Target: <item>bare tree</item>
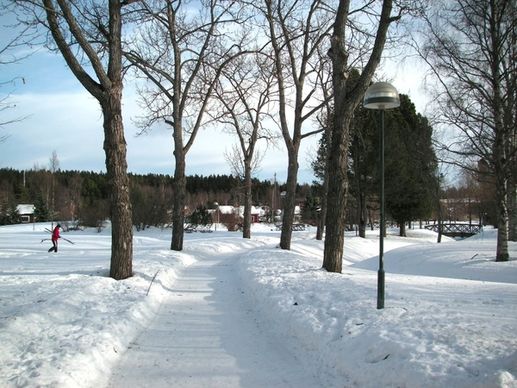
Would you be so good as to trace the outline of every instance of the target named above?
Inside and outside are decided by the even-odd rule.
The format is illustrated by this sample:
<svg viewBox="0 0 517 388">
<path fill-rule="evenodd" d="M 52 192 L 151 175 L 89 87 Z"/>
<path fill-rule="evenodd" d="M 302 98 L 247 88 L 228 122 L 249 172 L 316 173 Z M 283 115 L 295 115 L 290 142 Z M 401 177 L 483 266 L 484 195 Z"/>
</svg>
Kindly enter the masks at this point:
<svg viewBox="0 0 517 388">
<path fill-rule="evenodd" d="M 294 216 L 297 180 L 299 165 L 297 160 L 302 139 L 321 131 L 309 125 L 309 119 L 321 109 L 325 102 L 317 86 L 317 75 L 320 68 L 320 53 L 328 44 L 334 12 L 325 2 L 318 0 L 266 0 L 254 4 L 266 20 L 265 33 L 270 40 L 273 51 L 272 59 L 278 90 L 278 121 L 288 154 L 288 166 L 286 188 L 280 245 L 281 249 L 290 249 Z"/>
<path fill-rule="evenodd" d="M 60 165 L 56 150 L 54 150 L 51 157 L 49 159 L 50 183 L 50 196 L 49 206 L 50 214 L 52 225 L 53 230 L 53 223 L 55 219 L 55 201 L 56 181 L 55 176 L 56 172 L 60 169 Z"/>
<path fill-rule="evenodd" d="M 49 44 L 54 44 L 62 55 L 71 71 L 84 87 L 100 104 L 103 115 L 104 147 L 108 180 L 110 187 L 110 207 L 112 226 L 112 242 L 110 276 L 117 280 L 132 277 L 132 239 L 131 204 L 129 196 L 129 182 L 127 172 L 126 149 L 121 106 L 123 85 L 122 80 L 123 75 L 121 38 L 122 34 L 121 8 L 134 0 L 109 0 L 107 5 L 103 2 L 52 0 L 16 0 L 16 5 L 25 10 L 28 23 L 48 29 L 50 36 Z"/>
<path fill-rule="evenodd" d="M 243 159 L 244 157 L 240 144 L 234 143 L 230 150 L 225 150 L 224 155 L 225 159 L 230 167 L 231 174 L 244 180 L 245 172 L 245 163 Z M 265 156 L 265 152 L 259 152 L 259 150 L 255 150 L 251 163 L 251 175 L 254 175 L 260 170 L 261 164 Z"/>
<path fill-rule="evenodd" d="M 216 113 L 216 120 L 230 128 L 238 137 L 238 146 L 233 148 L 233 154 L 229 158 L 233 165 L 233 169 L 244 181 L 244 211 L 243 238 L 251 238 L 252 178 L 252 174 L 260 162 L 260 156 L 256 152 L 256 146 L 259 139 L 272 140 L 272 134 L 264 125 L 264 119 L 269 116 L 268 109 L 274 96 L 273 89 L 273 78 L 272 73 L 262 54 L 257 54 L 242 56 L 237 60 L 235 60 L 224 70 L 217 89 L 217 96 L 221 106 L 221 111 Z"/>
<path fill-rule="evenodd" d="M 236 18 L 234 14 L 235 3 L 213 0 L 201 3 L 199 12 L 193 11 L 188 4 L 180 1 L 167 0 L 142 2 L 140 11 L 143 16 L 140 29 L 131 47 L 124 55 L 135 66 L 148 82 L 141 91 L 142 102 L 147 113 L 140 123 L 143 130 L 147 130 L 157 123 L 165 123 L 171 127 L 174 144 L 175 169 L 174 174 L 173 225 L 171 245 L 171 250 L 182 250 L 183 246 L 186 193 L 186 157 L 200 129 L 207 121 L 206 113 L 212 99 L 217 81 L 223 69 L 240 50 L 239 44 L 229 45 L 230 36 L 235 37 L 237 32 L 230 27 L 235 25 Z"/>
<path fill-rule="evenodd" d="M 317 117 L 317 123 L 323 131 L 322 137 L 320 140 L 320 148 L 323 147 L 322 151 L 326 151 L 330 142 L 332 126 L 329 119 L 332 114 L 332 79 L 331 62 L 328 57 L 320 52 L 320 69 L 318 72 L 318 83 L 324 97 L 325 104 Z M 312 166 L 316 176 L 321 180 L 320 205 L 320 209 L 316 234 L 316 240 L 322 240 L 325 227 L 328 204 L 327 198 L 329 182 L 329 171 L 326 167 L 328 162 L 328 152 L 324 152 L 324 154 L 320 156 L 313 162 Z M 317 160 L 321 157 L 323 160 Z M 320 165 L 319 168 L 315 166 Z"/>
<path fill-rule="evenodd" d="M 390 24 L 399 19 L 401 14 L 392 17 L 392 0 L 384 0 L 376 23 L 377 28 L 370 36 L 374 36 L 374 41 L 364 46 L 372 48 L 368 56 L 360 55 L 361 60 L 368 58 L 357 81 L 352 85 L 347 85 L 350 74 L 350 67 L 349 58 L 354 49 L 351 38 L 346 35 L 349 25 L 354 21 L 349 18 L 351 14 L 356 12 L 350 10 L 350 1 L 340 1 L 336 16 L 329 55 L 332 61 L 333 71 L 334 105 L 332 125 L 332 132 L 327 167 L 332 178 L 329 181 L 327 201 L 328 205 L 333 211 L 327 213 L 323 268 L 330 272 L 341 272 L 342 268 L 343 245 L 344 239 L 346 202 L 348 193 L 348 182 L 347 178 L 348 164 L 348 151 L 350 140 L 350 125 L 355 108 L 360 104 L 365 93 L 380 62 Z"/>
<path fill-rule="evenodd" d="M 428 16 L 426 34 L 428 42 L 420 53 L 428 64 L 438 84 L 436 99 L 440 122 L 447 127 L 448 134 L 440 146 L 447 154 L 445 161 L 471 171 L 475 165 L 484 167 L 476 170 L 476 174 L 488 173 L 493 176 L 496 190 L 498 236 L 497 240 L 496 261 L 507 261 L 509 257 L 508 245 L 509 211 L 513 214 L 517 211 L 515 197 L 516 155 L 517 107 L 517 5 L 514 0 L 459 0 L 453 3 L 445 2 L 435 5 L 434 12 Z"/>
<path fill-rule="evenodd" d="M 15 32 L 5 43 L 0 46 L 0 67 L 5 66 L 20 62 L 30 54 L 20 54 L 14 51 L 25 43 L 29 29 L 28 27 L 20 29 L 15 26 L 10 25 L 1 27 Z M 7 115 L 11 109 L 15 108 L 16 104 L 11 99 L 12 90 L 0 95 L 0 130 L 14 123 L 22 120 L 26 117 L 8 117 Z M 18 82 L 26 83 L 24 77 L 16 77 L 11 79 L 0 79 L 0 88 L 11 86 L 11 88 L 15 87 Z M 6 141 L 8 135 L 0 135 L 0 142 Z M 0 1 L 0 6 L 5 10 L 4 3 Z M 0 12 L 0 16 L 4 16 L 4 12 Z"/>
<path fill-rule="evenodd" d="M 4 116 L 7 110 L 10 109 L 14 108 L 15 105 L 11 103 L 10 99 L 10 95 L 8 93 L 8 95 L 0 97 L 0 113 L 2 113 L 2 120 L 0 123 L 0 128 L 2 128 L 6 126 L 15 122 L 19 121 L 19 119 L 10 119 L 4 118 Z M 0 143 L 6 140 L 9 136 L 10 135 L 4 134 L 0 136 Z"/>
</svg>

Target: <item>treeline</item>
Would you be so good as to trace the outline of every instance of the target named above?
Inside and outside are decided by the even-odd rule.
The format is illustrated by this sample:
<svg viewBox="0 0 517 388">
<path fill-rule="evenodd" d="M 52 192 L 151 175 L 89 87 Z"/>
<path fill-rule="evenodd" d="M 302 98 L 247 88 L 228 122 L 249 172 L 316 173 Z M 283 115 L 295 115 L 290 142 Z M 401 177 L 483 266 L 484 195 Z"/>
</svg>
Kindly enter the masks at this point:
<svg viewBox="0 0 517 388">
<path fill-rule="evenodd" d="M 36 169 L 23 171 L 5 168 L 0 170 L 0 224 L 12 224 L 21 222 L 16 210 L 18 204 L 34 204 L 36 221 L 63 220 L 74 221 L 78 224 L 86 226 L 99 226 L 105 220 L 110 218 L 109 209 L 109 195 L 107 175 L 103 173 L 80 171 L 71 171 Z M 130 174 L 130 192 L 133 211 L 133 224 L 139 228 L 146 225 L 162 226 L 170 224 L 173 195 L 173 179 L 170 175 L 150 174 Z M 187 177 L 187 199 L 185 213 L 188 217 L 196 208 L 203 206 L 211 207 L 215 204 L 239 206 L 243 203 L 243 188 L 241 179 L 231 175 L 213 175 L 205 176 L 195 175 Z M 282 187 L 269 181 L 253 179 L 253 204 L 270 207 L 272 203 L 280 209 Z M 301 204 L 312 190 L 311 185 L 298 185 L 298 199 Z"/>
</svg>

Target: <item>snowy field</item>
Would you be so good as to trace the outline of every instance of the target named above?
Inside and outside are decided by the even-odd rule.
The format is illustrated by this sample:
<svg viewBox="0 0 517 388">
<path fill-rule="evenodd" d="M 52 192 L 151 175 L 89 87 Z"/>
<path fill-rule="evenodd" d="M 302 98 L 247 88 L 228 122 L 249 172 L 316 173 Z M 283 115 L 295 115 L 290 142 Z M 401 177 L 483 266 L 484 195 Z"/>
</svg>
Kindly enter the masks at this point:
<svg viewBox="0 0 517 388">
<path fill-rule="evenodd" d="M 47 253 L 48 224 L 0 226 L 0 387 L 42 386 L 63 387 L 115 386 L 110 375 L 134 340 L 151 324 L 164 304 L 174 304 L 173 289 L 188 269 L 205 260 L 218 259 L 218 275 L 227 269 L 219 264 L 227 262 L 230 270 L 223 278 L 238 287 L 248 314 L 260 329 L 259 342 L 275 343 L 290 353 L 321 387 L 517 387 L 517 243 L 510 243 L 512 262 L 495 263 L 495 230 L 488 230 L 468 240 L 435 243 L 436 234 L 422 230 L 408 230 L 408 239 L 389 235 L 385 241 L 386 309 L 376 310 L 378 239 L 373 233 L 367 240 L 351 236 L 346 237 L 343 274 L 330 274 L 321 270 L 323 243 L 314 239 L 314 232 L 294 232 L 291 252 L 278 249 L 279 233 L 266 226 L 254 226 L 251 241 L 242 239 L 238 233 L 223 232 L 186 234 L 184 252 L 170 252 L 170 230 L 153 229 L 134 233 L 134 277 L 118 282 L 109 278 L 110 232 L 91 230 L 63 233 L 74 245 L 61 240 L 58 254 Z M 190 376 L 193 386 L 210 386 L 210 373 L 210 359 L 204 359 L 197 375 Z M 278 374 L 276 381 L 285 381 L 285 386 L 295 386 L 286 370 L 258 370 L 256 374 Z M 241 349 L 234 352 L 235 358 L 253 350 L 267 362 L 268 350 Z M 224 319 L 235 334 L 242 330 L 237 320 Z M 233 386 L 255 386 L 237 375 Z M 154 386 L 151 378 L 146 386 Z M 138 371 L 145 376 L 146 368 Z"/>
</svg>

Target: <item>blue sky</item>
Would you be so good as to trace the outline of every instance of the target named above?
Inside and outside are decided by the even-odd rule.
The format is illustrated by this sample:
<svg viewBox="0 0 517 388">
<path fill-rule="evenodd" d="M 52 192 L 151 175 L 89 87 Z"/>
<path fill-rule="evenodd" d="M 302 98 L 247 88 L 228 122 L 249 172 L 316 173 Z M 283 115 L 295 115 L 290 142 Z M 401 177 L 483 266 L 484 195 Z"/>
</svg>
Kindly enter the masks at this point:
<svg viewBox="0 0 517 388">
<path fill-rule="evenodd" d="M 86 92 L 67 67 L 60 55 L 41 49 L 17 64 L 2 65 L 0 82 L 23 76 L 23 83 L 19 78 L 12 84 L 0 86 L 1 95 L 11 94 L 10 100 L 16 107 L 0 113 L 5 117 L 27 117 L 21 121 L 0 129 L 0 136 L 9 135 L 0 145 L 0 167 L 9 167 L 19 169 L 30 169 L 36 166 L 47 168 L 53 151 L 57 152 L 62 170 L 80 170 L 105 171 L 105 156 L 102 148 L 103 140 L 102 117 L 97 101 Z M 128 167 L 130 172 L 174 174 L 173 144 L 170 131 L 164 127 L 154 129 L 148 135 L 136 136 L 138 130 L 131 120 L 139 114 L 136 94 L 127 85 L 123 97 L 125 134 L 128 145 Z M 187 157 L 187 174 L 231 174 L 230 168 L 224 157 L 225 152 L 230 150 L 236 138 L 215 128 L 201 130 Z M 384 78 L 391 78 L 394 85 L 402 93 L 409 94 L 420 112 L 424 112 L 426 99 L 421 86 L 422 70 L 413 65 L 388 64 L 379 73 Z M 287 173 L 287 158 L 283 139 L 279 139 L 276 147 L 263 148 L 265 156 L 256 177 L 263 179 L 272 179 L 275 172 L 279 181 L 285 181 Z M 318 135 L 303 141 L 299 156 L 299 182 L 311 182 L 313 177 L 309 162 L 317 149 Z M 0 38 L 0 45 L 6 37 Z"/>
<path fill-rule="evenodd" d="M 12 117 L 27 117 L 0 130 L 2 135 L 10 136 L 0 145 L 0 167 L 10 167 L 18 169 L 29 169 L 35 166 L 47 167 L 53 151 L 57 152 L 61 168 L 65 170 L 82 170 L 105 171 L 103 145 L 102 115 L 97 101 L 89 95 L 75 78 L 59 55 L 41 50 L 17 64 L 2 66 L 2 78 L 6 80 L 22 76 L 24 83 L 19 78 L 13 84 L 5 85 L 0 88 L 2 95 L 11 93 L 10 102 L 17 106 L 2 114 Z M 139 113 L 136 95 L 129 86 L 124 89 L 123 107 L 125 132 L 128 145 L 128 170 L 137 173 L 156 173 L 173 174 L 174 159 L 171 132 L 165 127 L 156 127 L 148 135 L 136 136 L 138 130 L 132 121 Z M 225 152 L 230 150 L 236 138 L 212 127 L 200 131 L 187 157 L 187 174 L 231 174 L 230 168 L 224 157 Z M 275 172 L 279 180 L 285 180 L 287 165 L 283 140 L 279 140 L 276 147 L 262 145 L 265 156 L 257 176 L 261 179 L 272 179 Z M 311 182 L 313 178 L 308 160 L 310 151 L 315 149 L 318 138 L 314 137 L 305 143 L 300 152 L 300 182 Z"/>
</svg>

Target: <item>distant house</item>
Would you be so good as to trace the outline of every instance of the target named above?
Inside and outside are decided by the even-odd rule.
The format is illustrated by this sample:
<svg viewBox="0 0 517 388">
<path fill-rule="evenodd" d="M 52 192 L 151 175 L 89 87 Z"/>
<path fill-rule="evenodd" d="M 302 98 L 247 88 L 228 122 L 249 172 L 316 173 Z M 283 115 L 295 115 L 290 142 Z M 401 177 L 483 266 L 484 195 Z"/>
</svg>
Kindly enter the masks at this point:
<svg viewBox="0 0 517 388">
<path fill-rule="evenodd" d="M 261 218 L 265 216 L 265 211 L 263 208 L 259 207 L 252 206 L 251 209 L 251 223 L 256 223 L 260 222 Z M 244 206 L 240 206 L 238 210 L 239 212 L 239 216 L 242 220 L 244 217 Z"/>
<path fill-rule="evenodd" d="M 218 210 L 221 215 L 230 215 L 235 214 L 236 211 L 234 207 L 233 206 L 225 205 L 220 205 L 219 207 L 218 205 Z"/>
<path fill-rule="evenodd" d="M 16 209 L 20 216 L 20 219 L 22 223 L 29 223 L 34 222 L 34 214 L 35 206 L 32 204 L 19 204 Z"/>
<path fill-rule="evenodd" d="M 237 209 L 232 206 L 224 205 L 219 205 L 216 211 L 217 217 L 217 222 L 224 224 L 235 226 L 239 223 L 238 213 L 238 209 Z"/>
<path fill-rule="evenodd" d="M 294 221 L 297 222 L 301 222 L 302 220 L 301 207 L 298 205 L 295 206 L 294 217 Z"/>
<path fill-rule="evenodd" d="M 219 205 L 217 211 L 217 217 L 219 217 L 219 222 L 224 223 L 241 222 L 244 217 L 244 206 L 237 207 L 225 205 Z M 254 223 L 260 222 L 263 217 L 265 217 L 266 211 L 264 208 L 252 206 L 251 211 L 251 222 Z"/>
<path fill-rule="evenodd" d="M 263 208 L 259 207 L 252 206 L 251 211 L 251 222 L 254 223 L 258 223 L 265 215 L 265 211 Z"/>
</svg>

